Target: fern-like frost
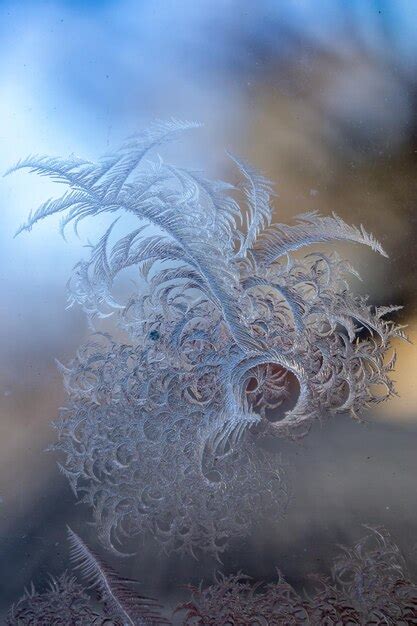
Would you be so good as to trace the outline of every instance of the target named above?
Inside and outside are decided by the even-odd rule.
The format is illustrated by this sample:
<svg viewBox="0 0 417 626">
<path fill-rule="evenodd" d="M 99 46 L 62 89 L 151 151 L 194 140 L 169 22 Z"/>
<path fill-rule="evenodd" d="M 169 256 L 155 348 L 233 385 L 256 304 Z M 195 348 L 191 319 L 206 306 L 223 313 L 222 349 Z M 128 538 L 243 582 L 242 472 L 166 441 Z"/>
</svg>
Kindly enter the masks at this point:
<svg viewBox="0 0 417 626">
<path fill-rule="evenodd" d="M 189 597 L 177 606 L 173 614 L 173 623 L 184 626 L 220 626 L 231 624 L 238 626 L 265 625 L 270 626 L 367 625 L 408 626 L 417 622 L 417 585 L 411 579 L 399 549 L 385 529 L 368 527 L 370 532 L 352 547 L 341 547 L 341 553 L 334 561 L 331 576 L 311 575 L 312 587 L 309 594 L 296 592 L 279 571 L 277 581 L 265 584 L 260 581 L 255 583 L 247 576 L 241 573 L 226 576 L 219 574 L 210 586 L 189 587 Z M 129 624 L 137 626 L 158 626 L 171 623 L 159 613 L 158 603 L 137 595 L 133 587 L 112 570 L 71 530 L 69 536 L 75 563 L 81 566 L 85 580 L 89 585 L 87 589 L 66 573 L 52 583 L 44 593 L 37 593 L 33 585 L 10 610 L 6 619 L 7 626 L 49 626 L 53 625 L 72 626 L 111 624 L 118 626 Z M 98 601 L 93 599 L 94 588 L 99 591 Z"/>
<path fill-rule="evenodd" d="M 382 246 L 362 228 L 351 226 L 335 215 L 301 214 L 294 225 L 272 224 L 271 183 L 243 161 L 232 157 L 241 181 L 236 184 L 208 180 L 202 173 L 165 163 L 159 155 L 153 158 L 151 150 L 199 125 L 175 120 L 155 123 L 149 130 L 128 140 L 119 150 L 94 163 L 73 157 L 69 160 L 34 156 L 20 162 L 11 170 L 27 168 L 68 186 L 62 198 L 46 201 L 18 231 L 30 230 L 37 221 L 62 212 L 62 231 L 72 222 L 76 230 L 83 219 L 110 212 L 116 220 L 91 248 L 90 258 L 77 263 L 69 283 L 69 303 L 82 305 L 91 323 L 112 315 L 128 337 L 123 343 L 101 334 L 79 350 L 75 359 L 63 371 L 70 403 L 56 424 L 59 438 L 56 448 L 65 454 L 62 468 L 75 492 L 92 508 L 102 542 L 114 550 L 116 538 L 151 531 L 167 550 L 207 550 L 218 556 L 230 538 L 247 534 L 254 509 L 278 516 L 286 506 L 285 473 L 278 460 L 257 443 L 261 437 L 269 434 L 295 438 L 306 434 L 312 423 L 327 414 L 349 412 L 355 417 L 395 393 L 390 376 L 396 356 L 387 357 L 392 337 L 405 337 L 402 330 L 384 317 L 397 307 L 372 308 L 364 297 L 352 294 L 348 278 L 356 272 L 333 251 L 322 253 L 301 252 L 311 244 L 347 241 L 363 244 L 385 256 Z M 123 302 L 116 297 L 115 281 L 135 269 L 137 285 Z M 138 227 L 119 236 L 125 213 L 138 219 Z"/>
</svg>

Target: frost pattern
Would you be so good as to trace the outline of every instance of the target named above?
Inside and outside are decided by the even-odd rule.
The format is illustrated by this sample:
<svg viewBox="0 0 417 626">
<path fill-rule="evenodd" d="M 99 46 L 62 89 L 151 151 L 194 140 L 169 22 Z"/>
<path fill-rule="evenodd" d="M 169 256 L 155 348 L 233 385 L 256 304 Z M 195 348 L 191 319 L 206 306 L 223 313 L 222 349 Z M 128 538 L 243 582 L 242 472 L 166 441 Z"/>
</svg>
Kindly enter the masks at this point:
<svg viewBox="0 0 417 626">
<path fill-rule="evenodd" d="M 68 535 L 70 546 L 70 557 L 76 567 L 90 584 L 89 589 L 94 588 L 98 590 L 107 616 L 112 618 L 115 623 L 125 626 L 146 625 L 162 626 L 169 623 L 160 613 L 160 606 L 156 601 L 136 593 L 128 585 L 134 581 L 120 577 L 111 567 L 104 563 L 98 555 L 93 552 L 75 532 L 68 528 Z"/>
<path fill-rule="evenodd" d="M 173 614 L 173 623 L 184 626 L 216 626 L 225 625 L 248 626 L 315 626 L 319 624 L 359 626 L 383 625 L 390 626 L 407 626 L 417 622 L 417 585 L 410 580 L 405 562 L 397 546 L 385 529 L 368 527 L 370 532 L 351 548 L 342 548 L 342 553 L 335 559 L 331 577 L 311 575 L 313 589 L 309 594 L 299 593 L 278 572 L 278 581 L 269 584 L 253 583 L 250 578 L 242 574 L 224 576 L 219 574 L 215 583 L 207 587 L 189 587 L 189 598 L 177 606 Z M 9 626 L 49 626 L 53 624 L 68 626 L 91 624 L 112 624 L 119 626 L 126 624 L 158 626 L 171 623 L 160 614 L 158 602 L 137 595 L 135 589 L 126 587 L 131 582 L 121 578 L 93 553 L 75 533 L 69 531 L 74 563 L 81 566 L 81 574 L 90 585 L 87 590 L 67 574 L 63 575 L 42 594 L 37 593 L 33 586 L 10 610 L 5 623 Z M 100 591 L 98 601 L 91 596 L 93 586 Z"/>
<path fill-rule="evenodd" d="M 65 573 L 57 579 L 52 578 L 48 589 L 42 593 L 37 592 L 33 584 L 30 589 L 26 591 L 16 604 L 11 607 L 5 622 L 7 626 L 27 626 L 31 625 L 42 626 L 50 626 L 54 624 L 61 626 L 85 626 L 85 624 L 99 624 L 98 618 L 99 614 L 92 607 L 91 599 L 85 592 L 84 588 L 72 577 Z"/>
<path fill-rule="evenodd" d="M 371 307 L 365 297 L 352 294 L 347 278 L 356 271 L 335 253 L 300 252 L 311 244 L 344 240 L 361 243 L 386 256 L 380 244 L 361 227 L 350 226 L 335 215 L 301 214 L 293 225 L 272 224 L 272 183 L 238 158 L 231 157 L 242 180 L 236 185 L 206 178 L 203 173 L 173 166 L 149 151 L 199 125 L 173 120 L 156 123 L 147 131 L 128 140 L 119 150 L 95 163 L 74 157 L 67 159 L 32 156 L 18 163 L 12 170 L 26 168 L 69 186 L 63 197 L 46 201 L 18 231 L 28 230 L 44 217 L 63 212 L 62 231 L 72 222 L 76 231 L 81 220 L 104 213 L 119 214 L 95 246 L 91 246 L 90 258 L 77 263 L 69 284 L 69 302 L 81 304 L 91 323 L 112 315 L 128 340 L 116 339 L 116 335 L 96 334 L 68 366 L 61 366 L 70 400 L 56 425 L 60 439 L 54 448 L 65 453 L 61 467 L 76 494 L 91 506 L 102 543 L 115 550 L 115 539 L 151 531 L 167 550 L 191 551 L 201 549 L 219 555 L 231 537 L 246 535 L 255 511 L 279 516 L 286 504 L 285 474 L 278 459 L 258 444 L 262 436 L 273 435 L 295 438 L 305 435 L 313 422 L 328 413 L 349 412 L 355 417 L 395 392 L 389 374 L 395 363 L 395 354 L 387 357 L 392 336 L 404 337 L 402 330 L 384 317 L 399 307 Z M 118 280 L 135 269 L 137 284 L 125 302 L 117 297 Z M 138 220 L 138 227 L 120 235 L 125 214 Z"/>
<path fill-rule="evenodd" d="M 79 626 L 111 624 L 115 626 L 163 626 L 170 623 L 161 613 L 159 604 L 154 600 L 138 594 L 135 590 L 130 588 L 135 581 L 121 577 L 97 555 L 93 552 L 75 532 L 68 528 L 68 536 L 70 547 L 70 558 L 74 567 L 89 585 L 85 588 L 66 572 L 57 579 L 52 578 L 48 589 L 42 594 L 37 593 L 33 584 L 17 603 L 11 607 L 6 620 L 6 626 L 50 626 L 54 625 L 71 626 Z M 98 597 L 92 595 L 93 589 Z"/>
<path fill-rule="evenodd" d="M 319 624 L 334 625 L 372 625 L 403 626 L 416 623 L 417 617 L 417 586 L 409 580 L 404 561 L 396 545 L 383 528 L 370 528 L 371 532 L 352 548 L 343 548 L 344 552 L 335 562 L 331 578 L 322 576 L 311 576 L 315 589 L 311 595 L 300 594 L 279 574 L 278 581 L 266 585 L 252 583 L 249 578 L 241 574 L 222 577 L 214 584 L 204 589 L 191 587 L 192 597 L 176 609 L 182 616 L 182 626 L 216 626 L 220 624 L 235 624 L 241 626 L 314 626 Z"/>
<path fill-rule="evenodd" d="M 62 469 L 76 493 L 94 509 L 100 539 L 107 547 L 112 548 L 112 531 L 116 530 L 116 536 L 133 536 L 146 531 L 153 533 L 167 550 L 209 551 L 216 556 L 225 549 L 229 537 L 246 535 L 253 512 L 262 508 L 265 514 L 279 515 L 288 498 L 284 469 L 273 455 L 243 438 L 240 446 L 218 455 L 207 440 L 215 410 L 221 410 L 222 398 L 213 398 L 213 383 L 205 376 L 211 410 L 206 412 L 192 396 L 185 402 L 181 371 L 176 373 L 157 358 L 143 355 L 143 348 L 116 344 L 108 337 L 104 343 L 91 345 L 79 352 L 77 360 L 66 372 L 66 383 L 74 400 L 57 424 L 61 439 L 55 447 L 64 453 L 67 460 Z M 95 381 L 82 392 L 76 382 Z"/>
</svg>

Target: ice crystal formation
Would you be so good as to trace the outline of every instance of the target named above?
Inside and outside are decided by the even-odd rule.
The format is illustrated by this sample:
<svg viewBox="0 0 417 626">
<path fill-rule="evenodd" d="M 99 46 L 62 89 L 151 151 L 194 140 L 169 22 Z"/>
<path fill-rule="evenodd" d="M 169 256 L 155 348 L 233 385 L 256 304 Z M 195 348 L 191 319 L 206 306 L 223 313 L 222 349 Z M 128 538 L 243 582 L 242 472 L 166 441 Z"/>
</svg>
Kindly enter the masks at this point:
<svg viewBox="0 0 417 626">
<path fill-rule="evenodd" d="M 33 584 L 17 603 L 11 607 L 6 622 L 7 626 L 27 626 L 31 625 L 44 626 L 60 625 L 65 626 L 80 626 L 110 624 L 117 626 L 162 626 L 170 623 L 161 613 L 159 604 L 154 600 L 136 593 L 131 584 L 135 582 L 121 577 L 96 554 L 92 551 L 76 533 L 68 528 L 68 535 L 70 546 L 70 557 L 75 569 L 88 584 L 88 590 L 66 572 L 57 579 L 52 578 L 49 588 L 43 593 L 37 593 Z M 92 596 L 93 591 L 97 593 L 98 599 Z"/>
<path fill-rule="evenodd" d="M 335 559 L 331 577 L 311 575 L 312 589 L 309 594 L 299 593 L 279 573 L 277 581 L 269 584 L 253 583 L 250 578 L 242 574 L 224 576 L 220 574 L 211 586 L 189 587 L 190 597 L 175 608 L 172 623 L 184 626 L 315 626 L 319 624 L 336 625 L 369 625 L 406 626 L 417 622 L 417 585 L 410 580 L 405 561 L 387 531 L 382 528 L 369 528 L 370 532 L 351 548 L 342 548 L 341 554 Z M 76 579 L 64 574 L 42 594 L 36 593 L 33 586 L 10 610 L 6 622 L 9 626 L 49 625 L 56 624 L 67 626 L 90 624 L 147 625 L 159 626 L 170 623 L 162 614 L 158 603 L 137 594 L 132 582 L 120 577 L 84 544 L 78 535 L 69 530 L 73 563 L 89 586 L 87 590 Z M 99 593 L 98 601 L 92 595 L 94 587 Z"/>
<path fill-rule="evenodd" d="M 377 625 L 406 626 L 417 621 L 417 586 L 409 580 L 404 561 L 396 545 L 384 529 L 372 528 L 370 534 L 366 536 L 352 548 L 345 548 L 341 556 L 336 559 L 331 577 L 311 576 L 316 591 L 308 595 L 300 594 L 280 575 L 278 581 L 267 585 L 255 584 L 242 574 L 222 577 L 212 586 L 205 588 L 191 588 L 193 598 L 176 609 L 183 615 L 182 626 L 215 626 L 222 624 L 245 626 L 263 625 L 274 626 L 314 626 L 319 624 L 336 625 Z"/>
<path fill-rule="evenodd" d="M 7 626 L 27 626 L 31 625 L 44 626 L 50 626 L 54 624 L 61 626 L 67 626 L 71 624 L 78 626 L 97 623 L 98 614 L 92 607 L 91 599 L 85 592 L 83 586 L 79 584 L 75 578 L 65 573 L 56 579 L 52 578 L 48 589 L 42 593 L 37 592 L 33 584 L 10 610 L 5 622 Z"/>
<path fill-rule="evenodd" d="M 134 536 L 149 529 L 168 550 L 207 550 L 218 555 L 230 538 L 246 534 L 254 511 L 266 510 L 275 515 L 282 511 L 286 500 L 285 475 L 277 459 L 257 443 L 260 437 L 271 434 L 295 438 L 304 435 L 315 420 L 328 413 L 350 412 L 355 417 L 394 392 L 389 374 L 396 358 L 387 356 L 392 336 L 402 336 L 402 331 L 383 317 L 397 307 L 370 307 L 365 297 L 353 295 L 347 279 L 356 272 L 333 251 L 322 253 L 302 249 L 313 244 L 347 240 L 363 244 L 386 256 L 380 244 L 363 229 L 348 225 L 335 215 L 303 214 L 291 225 L 272 223 L 272 183 L 236 157 L 231 157 L 240 181 L 234 184 L 208 179 L 202 173 L 169 164 L 154 150 L 196 124 L 173 121 L 154 124 L 149 130 L 128 140 L 119 150 L 95 163 L 72 156 L 67 159 L 32 156 L 18 163 L 12 170 L 27 168 L 69 187 L 61 198 L 46 201 L 18 231 L 29 230 L 40 220 L 63 211 L 62 231 L 72 222 L 76 231 L 81 220 L 104 213 L 118 216 L 91 250 L 90 258 L 77 263 L 69 283 L 69 302 L 80 304 L 92 323 L 111 314 L 119 326 L 117 333 L 95 335 L 62 370 L 70 400 L 57 423 L 59 439 L 56 448 L 64 454 L 62 468 L 76 494 L 92 508 L 102 542 L 112 549 L 115 537 Z M 134 269 L 137 284 L 123 302 L 116 294 L 121 280 Z M 123 233 L 123 215 L 129 217 Z"/>
</svg>

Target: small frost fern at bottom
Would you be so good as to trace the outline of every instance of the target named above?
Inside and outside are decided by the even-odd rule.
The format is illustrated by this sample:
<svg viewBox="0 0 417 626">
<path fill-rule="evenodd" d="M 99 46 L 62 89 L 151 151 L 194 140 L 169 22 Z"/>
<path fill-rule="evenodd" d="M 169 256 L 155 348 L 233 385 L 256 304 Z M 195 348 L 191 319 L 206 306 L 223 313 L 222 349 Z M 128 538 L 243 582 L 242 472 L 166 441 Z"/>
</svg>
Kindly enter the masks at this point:
<svg viewBox="0 0 417 626">
<path fill-rule="evenodd" d="M 57 423 L 58 441 L 55 447 L 64 457 L 61 467 L 76 494 L 92 508 L 100 539 L 114 551 L 117 538 L 152 531 L 166 550 L 194 551 L 200 549 L 218 556 L 231 538 L 248 532 L 254 512 L 278 515 L 285 509 L 286 494 L 280 461 L 258 444 L 263 435 L 299 438 L 323 415 L 349 412 L 356 418 L 394 393 L 390 372 L 396 363 L 390 342 L 393 337 L 405 338 L 402 329 L 384 318 L 399 307 L 371 307 L 365 297 L 353 294 L 348 279 L 357 273 L 333 251 L 303 252 L 312 244 L 348 241 L 362 244 L 385 256 L 382 246 L 362 227 L 351 226 L 335 215 L 302 214 L 293 225 L 272 223 L 272 183 L 244 162 L 232 156 L 240 180 L 234 184 L 209 179 L 199 171 L 174 166 L 151 152 L 198 124 L 174 120 L 157 123 L 124 143 L 120 149 L 95 163 L 75 157 L 65 159 L 31 155 L 10 171 L 27 168 L 67 186 L 63 197 L 46 201 L 18 231 L 30 230 L 39 220 L 62 212 L 62 232 L 71 222 L 77 232 L 81 220 L 108 212 L 116 218 L 91 250 L 90 257 L 77 263 L 69 283 L 69 302 L 81 305 L 93 326 L 109 315 L 127 338 L 119 342 L 110 335 L 96 334 L 69 365 L 61 366 L 70 400 Z M 117 282 L 135 273 L 137 284 L 124 300 L 117 297 Z M 124 224 L 123 215 L 130 216 L 129 228 Z M 131 217 L 139 222 L 132 231 Z"/>
<path fill-rule="evenodd" d="M 241 574 L 218 577 L 215 583 L 207 587 L 189 587 L 191 596 L 175 608 L 172 622 L 178 626 L 221 626 L 227 624 L 242 626 L 266 625 L 274 626 L 361 625 L 406 626 L 417 623 L 417 585 L 411 581 L 402 554 L 385 529 L 369 527 L 370 532 L 351 548 L 342 548 L 342 552 L 334 561 L 331 577 L 311 575 L 313 591 L 308 594 L 299 594 L 279 573 L 277 581 L 269 584 L 253 583 L 249 577 Z M 81 566 L 81 574 L 90 585 L 88 593 L 75 579 L 65 574 L 51 583 L 50 588 L 40 595 L 33 587 L 11 608 L 6 622 L 7 626 L 49 626 L 60 624 L 64 626 L 79 626 L 109 623 L 119 626 L 126 624 L 156 626 L 172 623 L 163 617 L 156 602 L 137 595 L 127 587 L 128 582 L 121 578 L 95 555 L 74 532 L 69 531 L 74 563 Z M 99 592 L 99 602 L 93 602 L 91 582 Z"/>
<path fill-rule="evenodd" d="M 42 594 L 37 593 L 33 584 L 20 600 L 10 610 L 6 622 L 7 626 L 50 626 L 59 624 L 63 626 L 83 626 L 110 623 L 116 626 L 163 626 L 170 623 L 161 613 L 159 604 L 154 600 L 138 594 L 130 588 L 135 581 L 121 577 L 84 543 L 82 539 L 68 527 L 68 538 L 70 546 L 70 558 L 76 571 L 89 584 L 87 589 L 80 585 L 75 578 L 65 573 L 56 580 L 52 578 L 49 588 Z M 92 598 L 92 592 L 97 595 L 98 599 Z"/>
</svg>

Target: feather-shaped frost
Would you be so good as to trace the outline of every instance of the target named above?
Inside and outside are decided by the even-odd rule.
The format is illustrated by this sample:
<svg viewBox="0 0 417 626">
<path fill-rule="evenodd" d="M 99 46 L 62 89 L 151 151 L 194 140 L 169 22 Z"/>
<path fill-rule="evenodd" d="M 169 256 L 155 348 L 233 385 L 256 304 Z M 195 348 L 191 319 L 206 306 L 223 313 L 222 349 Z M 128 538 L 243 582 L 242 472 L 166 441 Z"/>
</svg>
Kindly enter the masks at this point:
<svg viewBox="0 0 417 626">
<path fill-rule="evenodd" d="M 270 196 L 272 192 L 272 185 L 270 181 L 257 172 L 247 164 L 233 156 L 229 155 L 236 164 L 244 178 L 244 182 L 241 183 L 241 187 L 244 193 L 247 203 L 247 232 L 244 238 L 240 252 L 242 256 L 246 255 L 248 249 L 250 249 L 255 241 L 260 231 L 270 224 L 272 219 L 272 208 L 270 202 Z"/>
<path fill-rule="evenodd" d="M 133 626 L 151 624 L 155 626 L 169 623 L 158 611 L 159 606 L 151 599 L 138 595 L 129 588 L 129 583 L 133 582 L 122 578 L 96 554 L 91 550 L 75 532 L 68 528 L 68 538 L 70 546 L 70 558 L 76 568 L 92 587 L 98 589 L 109 613 L 126 624 Z"/>
<path fill-rule="evenodd" d="M 52 578 L 48 588 L 42 593 L 37 592 L 33 584 L 10 610 L 6 619 L 7 626 L 50 626 L 54 625 L 69 626 L 88 626 L 110 624 L 117 626 L 163 626 L 171 622 L 162 615 L 160 604 L 155 600 L 138 594 L 133 586 L 136 581 L 121 577 L 91 549 L 85 543 L 75 532 L 68 528 L 68 539 L 70 547 L 70 560 L 74 570 L 84 582 L 84 586 L 66 572 L 57 579 Z"/>
<path fill-rule="evenodd" d="M 360 243 L 384 255 L 381 245 L 362 227 L 349 226 L 341 218 L 310 213 L 299 216 L 295 224 L 272 224 L 271 183 L 243 161 L 233 158 L 242 179 L 238 185 L 208 179 L 204 174 L 165 163 L 160 156 L 152 157 L 152 149 L 198 125 L 174 120 L 157 124 L 127 141 L 119 150 L 95 163 L 75 158 L 30 157 L 14 166 L 47 175 L 69 187 L 60 199 L 46 201 L 18 231 L 29 230 L 40 219 L 63 212 L 62 227 L 107 212 L 117 219 L 91 249 L 90 259 L 78 262 L 69 283 L 69 303 L 79 303 L 92 321 L 111 315 L 128 336 L 124 344 L 105 336 L 81 348 L 73 361 L 63 371 L 70 404 L 56 424 L 59 438 L 55 448 L 64 454 L 63 468 L 80 498 L 92 508 L 102 542 L 116 551 L 117 539 L 149 531 L 159 539 L 166 550 L 207 550 L 218 556 L 231 537 L 247 534 L 255 511 L 278 515 L 284 510 L 287 497 L 283 470 L 278 459 L 258 445 L 259 438 L 267 434 L 296 438 L 307 433 L 312 423 L 325 415 L 348 412 L 355 418 L 396 392 L 390 377 L 396 356 L 389 356 L 391 337 L 404 338 L 403 330 L 384 318 L 396 307 L 371 307 L 365 297 L 353 294 L 348 280 L 355 270 L 333 251 L 302 253 L 307 245 L 345 241 Z M 113 296 L 117 277 L 135 270 L 136 286 L 123 302 Z M 123 214 L 137 217 L 138 225 L 126 233 Z"/>
<path fill-rule="evenodd" d="M 417 619 L 417 586 L 408 573 L 406 563 L 398 547 L 385 529 L 368 527 L 371 532 L 351 547 L 341 547 L 341 554 L 334 560 L 331 577 L 311 573 L 312 589 L 307 593 L 298 593 L 278 570 L 278 580 L 267 584 L 260 581 L 254 582 L 247 576 L 241 573 L 225 576 L 219 573 L 209 586 L 188 586 L 188 597 L 174 609 L 174 623 L 183 626 L 218 626 L 228 624 L 247 626 L 262 624 L 270 626 L 356 625 L 387 624 L 391 626 L 415 624 Z M 157 602 L 136 595 L 135 591 L 126 588 L 133 582 L 122 579 L 91 551 L 77 535 L 69 533 L 75 559 L 81 566 L 90 586 L 86 589 L 66 573 L 52 582 L 46 591 L 38 593 L 33 585 L 10 610 L 6 618 L 7 626 L 51 625 L 72 626 L 111 624 L 118 626 L 129 624 L 155 626 L 171 623 L 159 614 Z M 91 594 L 97 586 L 101 589 L 99 602 L 93 600 Z M 120 598 L 117 602 L 109 600 L 109 596 Z M 147 606 L 153 607 L 147 614 Z"/>
<path fill-rule="evenodd" d="M 256 256 L 262 263 L 269 264 L 283 256 L 306 246 L 322 242 L 343 241 L 349 241 L 364 244 L 383 255 L 387 256 L 380 243 L 361 226 L 360 228 L 346 224 L 343 220 L 336 215 L 321 217 L 315 211 L 298 216 L 298 224 L 291 226 L 280 224 L 275 224 L 265 231 L 256 244 L 255 249 Z"/>
</svg>

